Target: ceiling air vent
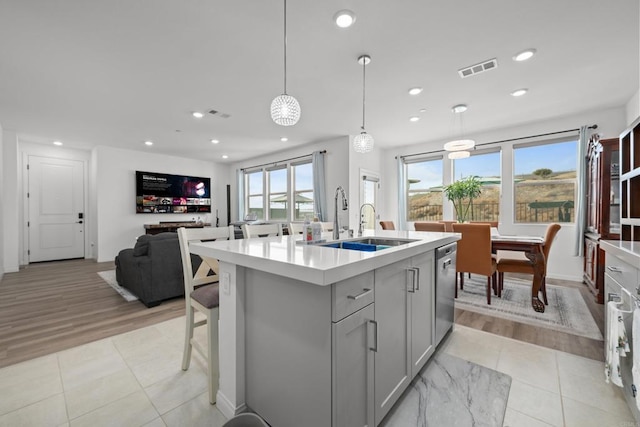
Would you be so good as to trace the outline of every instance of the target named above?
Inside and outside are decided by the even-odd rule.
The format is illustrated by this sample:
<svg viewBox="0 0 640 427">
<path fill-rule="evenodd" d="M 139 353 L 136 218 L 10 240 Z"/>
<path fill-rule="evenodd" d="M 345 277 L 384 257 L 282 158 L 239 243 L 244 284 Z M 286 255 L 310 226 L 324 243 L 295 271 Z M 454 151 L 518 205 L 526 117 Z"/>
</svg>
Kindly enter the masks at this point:
<svg viewBox="0 0 640 427">
<path fill-rule="evenodd" d="M 225 119 L 230 118 L 230 114 L 220 112 L 212 109 L 212 110 L 209 111 L 209 114 Z"/>
<path fill-rule="evenodd" d="M 461 78 L 465 78 L 474 75 L 493 69 L 497 68 L 498 64 L 496 58 L 494 58 L 483 62 L 457 70 Z"/>
</svg>

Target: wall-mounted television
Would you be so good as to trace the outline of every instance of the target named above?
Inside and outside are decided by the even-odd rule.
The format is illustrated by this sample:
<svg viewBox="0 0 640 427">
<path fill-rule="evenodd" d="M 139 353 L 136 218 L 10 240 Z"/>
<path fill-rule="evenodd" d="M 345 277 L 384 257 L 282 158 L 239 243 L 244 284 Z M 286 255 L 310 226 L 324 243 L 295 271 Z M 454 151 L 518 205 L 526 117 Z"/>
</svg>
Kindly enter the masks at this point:
<svg viewBox="0 0 640 427">
<path fill-rule="evenodd" d="M 210 178 L 178 175 L 150 172 L 136 171 L 136 213 L 211 213 Z"/>
</svg>

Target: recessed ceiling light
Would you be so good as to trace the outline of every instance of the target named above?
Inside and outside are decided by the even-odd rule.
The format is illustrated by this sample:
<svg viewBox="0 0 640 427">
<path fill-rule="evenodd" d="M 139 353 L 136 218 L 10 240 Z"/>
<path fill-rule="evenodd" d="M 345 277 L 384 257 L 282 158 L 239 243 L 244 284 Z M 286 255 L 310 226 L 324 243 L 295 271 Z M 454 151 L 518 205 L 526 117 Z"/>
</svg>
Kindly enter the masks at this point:
<svg viewBox="0 0 640 427">
<path fill-rule="evenodd" d="M 408 119 L 412 122 L 416 122 L 420 120 L 420 117 L 416 116 L 412 116 Z"/>
<path fill-rule="evenodd" d="M 148 146 L 152 146 L 153 144 L 153 142 L 148 140 L 143 143 Z"/>
<path fill-rule="evenodd" d="M 196 111 L 192 113 L 192 115 L 195 119 L 196 118 L 200 119 L 204 117 L 204 114 L 202 112 Z"/>
<path fill-rule="evenodd" d="M 281 142 L 287 142 L 288 140 L 288 138 L 286 137 L 282 137 L 280 138 Z"/>
<path fill-rule="evenodd" d="M 466 111 L 467 111 L 468 108 L 467 105 L 463 104 L 459 104 L 452 107 L 452 112 L 457 113 L 462 113 Z"/>
<path fill-rule="evenodd" d="M 347 28 L 351 26 L 355 22 L 356 18 L 355 13 L 349 10 L 341 10 L 337 12 L 334 16 L 334 21 L 338 27 L 343 28 Z"/>
<path fill-rule="evenodd" d="M 531 58 L 536 53 L 536 49 L 527 49 L 513 56 L 513 60 L 518 62 L 525 61 Z"/>
<path fill-rule="evenodd" d="M 521 96 L 527 93 L 528 91 L 528 89 L 524 88 L 520 89 L 519 89 L 512 92 L 511 93 L 512 96 L 517 97 Z"/>
<path fill-rule="evenodd" d="M 410 95 L 416 95 L 420 94 L 423 90 L 423 88 L 419 87 L 412 87 L 414 88 L 410 88 L 408 92 L 409 92 Z"/>
<path fill-rule="evenodd" d="M 60 141 L 53 141 L 53 144 L 57 146 L 61 146 L 64 144 Z"/>
<path fill-rule="evenodd" d="M 220 141 L 216 139 L 211 139 L 211 143 L 214 144 L 218 144 Z"/>
<path fill-rule="evenodd" d="M 425 108 L 423 108 L 418 111 L 421 113 L 426 113 L 427 111 L 427 109 Z"/>
<path fill-rule="evenodd" d="M 226 155 L 222 155 L 221 158 L 224 159 L 228 159 L 228 155 L 224 154 Z"/>
</svg>

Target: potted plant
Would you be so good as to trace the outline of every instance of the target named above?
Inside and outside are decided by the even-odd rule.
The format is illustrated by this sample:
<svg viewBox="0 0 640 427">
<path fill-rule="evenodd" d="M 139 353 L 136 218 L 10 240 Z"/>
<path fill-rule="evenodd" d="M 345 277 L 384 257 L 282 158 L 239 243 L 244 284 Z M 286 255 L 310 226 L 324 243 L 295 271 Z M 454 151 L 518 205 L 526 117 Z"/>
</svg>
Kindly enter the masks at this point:
<svg viewBox="0 0 640 427">
<path fill-rule="evenodd" d="M 457 220 L 461 223 L 467 221 L 470 209 L 472 205 L 473 199 L 478 197 L 481 193 L 481 183 L 476 176 L 470 176 L 466 178 L 456 181 L 449 185 L 445 186 L 443 190 L 448 200 L 453 202 Z"/>
</svg>

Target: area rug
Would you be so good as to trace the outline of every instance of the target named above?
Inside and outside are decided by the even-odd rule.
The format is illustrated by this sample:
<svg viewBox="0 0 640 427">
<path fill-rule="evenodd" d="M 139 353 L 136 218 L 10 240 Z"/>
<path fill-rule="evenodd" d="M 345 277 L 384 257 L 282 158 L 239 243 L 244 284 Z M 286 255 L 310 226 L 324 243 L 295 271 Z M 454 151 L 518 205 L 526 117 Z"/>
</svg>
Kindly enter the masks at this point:
<svg viewBox="0 0 640 427">
<path fill-rule="evenodd" d="M 138 300 L 138 297 L 125 288 L 121 287 L 117 282 L 116 277 L 115 270 L 109 270 L 96 273 L 103 279 L 103 280 L 127 301 L 129 302 Z"/>
<path fill-rule="evenodd" d="M 380 425 L 385 427 L 430 426 L 502 426 L 512 380 L 510 376 L 444 353 L 437 353 L 424 367 L 391 410 Z"/>
<path fill-rule="evenodd" d="M 465 277 L 463 290 L 458 292 L 458 298 L 455 302 L 456 308 L 542 327 L 598 340 L 604 339 L 579 290 L 575 288 L 547 285 L 548 304 L 544 313 L 535 312 L 531 306 L 531 280 L 505 277 L 501 299 L 492 294 L 491 305 L 487 305 L 486 298 L 486 276 L 472 275 L 471 279 Z"/>
</svg>

